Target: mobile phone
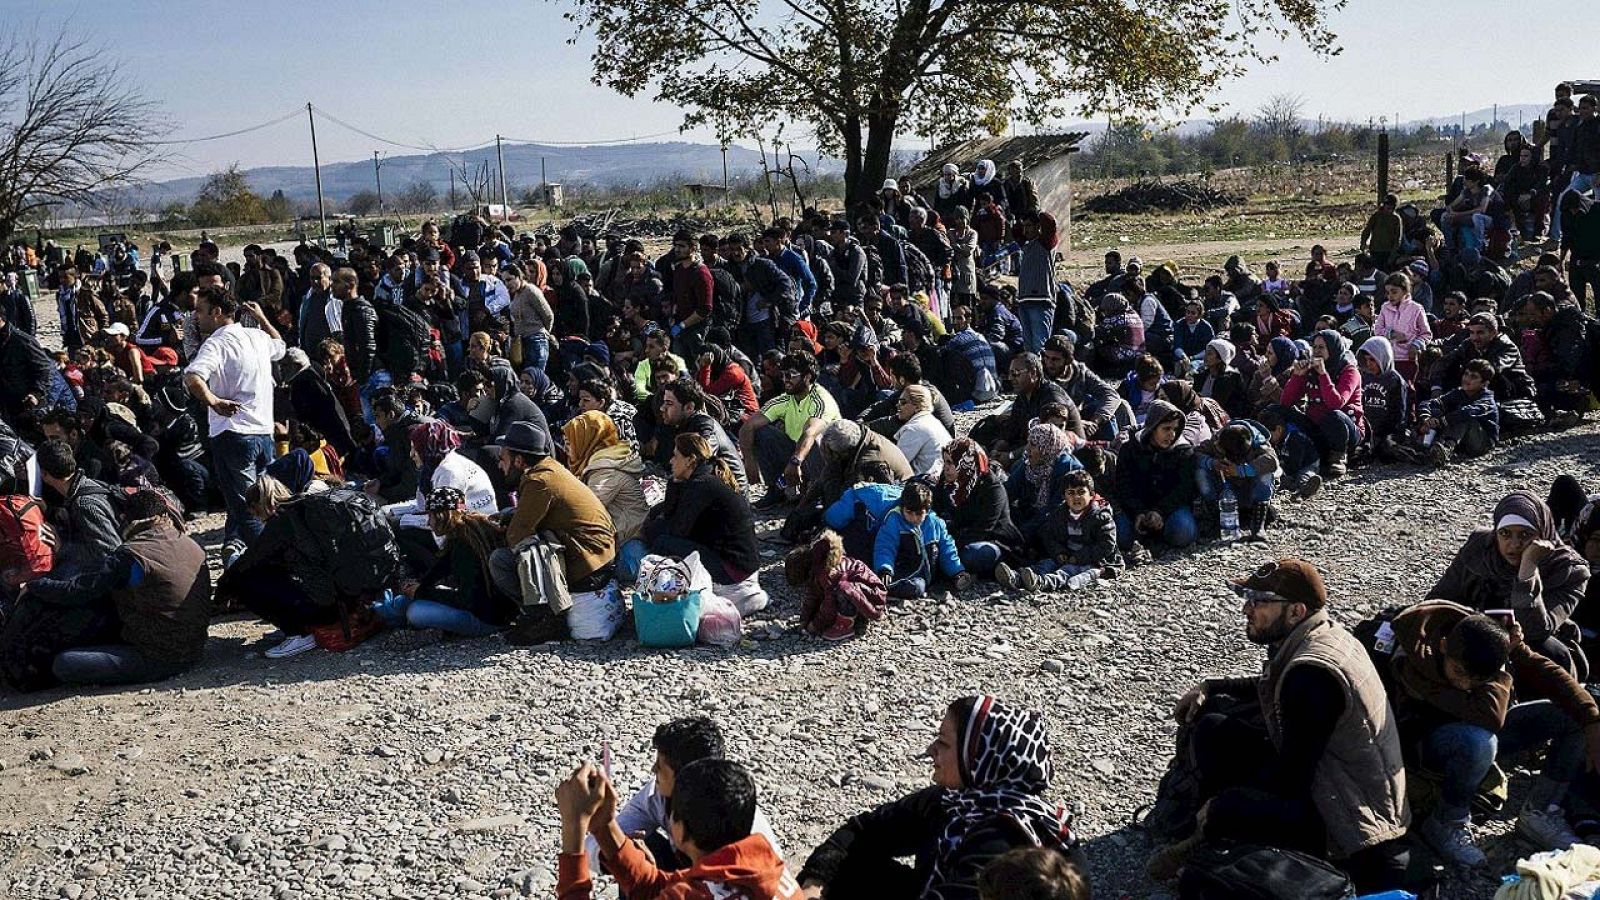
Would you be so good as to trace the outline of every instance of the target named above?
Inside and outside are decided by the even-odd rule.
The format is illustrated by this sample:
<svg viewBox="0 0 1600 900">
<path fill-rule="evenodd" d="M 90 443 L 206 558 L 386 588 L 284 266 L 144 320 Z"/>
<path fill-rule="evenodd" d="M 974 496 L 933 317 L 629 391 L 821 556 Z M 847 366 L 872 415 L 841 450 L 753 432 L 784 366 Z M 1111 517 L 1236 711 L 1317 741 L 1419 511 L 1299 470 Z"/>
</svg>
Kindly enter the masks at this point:
<svg viewBox="0 0 1600 900">
<path fill-rule="evenodd" d="M 607 779 L 610 779 L 612 774 L 611 759 L 611 750 L 608 740 L 602 740 L 601 745 L 601 765 L 603 773 Z"/>
<path fill-rule="evenodd" d="M 1509 629 L 1514 623 L 1514 611 L 1510 609 L 1488 609 L 1484 611 L 1484 614 L 1493 619 L 1503 627 Z"/>
</svg>

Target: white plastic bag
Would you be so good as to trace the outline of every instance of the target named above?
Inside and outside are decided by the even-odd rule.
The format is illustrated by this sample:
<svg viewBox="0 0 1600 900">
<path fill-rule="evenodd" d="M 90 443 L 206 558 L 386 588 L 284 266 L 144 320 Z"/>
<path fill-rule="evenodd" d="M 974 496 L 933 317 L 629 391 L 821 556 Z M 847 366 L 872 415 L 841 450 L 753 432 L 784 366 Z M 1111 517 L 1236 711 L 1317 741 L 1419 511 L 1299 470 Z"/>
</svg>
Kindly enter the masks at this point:
<svg viewBox="0 0 1600 900">
<path fill-rule="evenodd" d="M 732 603 L 743 617 L 766 608 L 771 600 L 759 583 L 759 573 L 753 573 L 744 581 L 729 585 L 716 584 L 711 587 L 717 596 Z"/>
<path fill-rule="evenodd" d="M 702 593 L 700 615 L 696 637 L 699 643 L 722 647 L 728 647 L 738 643 L 742 636 L 742 617 L 736 605 L 728 599 L 713 591 Z"/>
<path fill-rule="evenodd" d="M 614 580 L 599 591 L 576 593 L 571 594 L 571 607 L 567 613 L 568 626 L 573 639 L 606 641 L 613 637 L 627 616 L 627 612 L 620 589 Z"/>
</svg>

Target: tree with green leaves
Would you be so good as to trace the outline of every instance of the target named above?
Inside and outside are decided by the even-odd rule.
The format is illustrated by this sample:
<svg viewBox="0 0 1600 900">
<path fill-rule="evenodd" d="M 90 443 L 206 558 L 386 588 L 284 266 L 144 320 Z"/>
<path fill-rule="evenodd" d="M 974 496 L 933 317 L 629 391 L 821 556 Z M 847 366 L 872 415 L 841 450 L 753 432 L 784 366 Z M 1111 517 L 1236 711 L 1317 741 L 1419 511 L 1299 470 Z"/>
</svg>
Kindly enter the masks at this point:
<svg viewBox="0 0 1600 900">
<path fill-rule="evenodd" d="M 1327 34 L 1327 15 L 1345 0 L 684 0 L 574 0 L 566 18 L 596 39 L 593 80 L 631 97 L 653 88 L 656 98 L 685 109 L 685 127 L 712 125 L 726 138 L 792 120 L 813 130 L 821 151 L 844 159 L 848 201 L 856 202 L 875 193 L 888 168 L 896 134 L 921 134 L 942 141 L 1003 132 L 1013 119 L 1038 125 L 1074 112 L 1086 115 L 1109 109 L 1191 109 L 1203 105 L 1219 83 L 1273 57 L 1267 49 L 1298 34 L 1320 53 L 1337 53 Z"/>
<path fill-rule="evenodd" d="M 223 171 L 210 175 L 189 208 L 189 216 L 197 227 L 262 224 L 270 221 L 265 200 L 250 188 L 244 175 L 235 163 Z"/>
</svg>

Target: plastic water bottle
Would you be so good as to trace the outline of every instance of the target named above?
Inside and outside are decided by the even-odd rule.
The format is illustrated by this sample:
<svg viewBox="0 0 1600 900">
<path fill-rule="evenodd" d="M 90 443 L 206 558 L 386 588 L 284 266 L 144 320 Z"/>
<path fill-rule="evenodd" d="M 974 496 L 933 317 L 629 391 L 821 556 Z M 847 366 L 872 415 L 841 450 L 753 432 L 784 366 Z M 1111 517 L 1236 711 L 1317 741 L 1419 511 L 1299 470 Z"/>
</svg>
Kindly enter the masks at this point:
<svg viewBox="0 0 1600 900">
<path fill-rule="evenodd" d="M 1067 587 L 1071 590 L 1080 590 L 1094 584 L 1098 579 L 1099 574 L 1097 570 L 1091 569 L 1072 575 L 1067 581 Z"/>
<path fill-rule="evenodd" d="M 1224 483 L 1219 503 L 1220 523 L 1220 528 L 1223 540 L 1228 541 L 1237 541 L 1240 537 L 1240 525 L 1237 499 L 1231 485 Z"/>
</svg>

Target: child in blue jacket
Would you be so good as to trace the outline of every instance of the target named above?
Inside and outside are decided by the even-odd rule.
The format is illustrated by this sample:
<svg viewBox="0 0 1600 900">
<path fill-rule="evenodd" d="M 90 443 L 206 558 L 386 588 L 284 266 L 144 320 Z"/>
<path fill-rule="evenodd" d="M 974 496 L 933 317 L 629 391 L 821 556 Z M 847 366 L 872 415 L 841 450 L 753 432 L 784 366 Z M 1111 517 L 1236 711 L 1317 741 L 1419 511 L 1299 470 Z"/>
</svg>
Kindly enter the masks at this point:
<svg viewBox="0 0 1600 900">
<path fill-rule="evenodd" d="M 936 574 L 953 579 L 957 590 L 965 590 L 973 579 L 964 569 L 954 542 L 940 517 L 932 511 L 932 491 L 924 484 L 914 481 L 904 488 L 899 506 L 888 514 L 879 528 L 875 542 L 872 567 L 886 585 L 888 596 L 903 599 L 923 597 Z"/>
</svg>

